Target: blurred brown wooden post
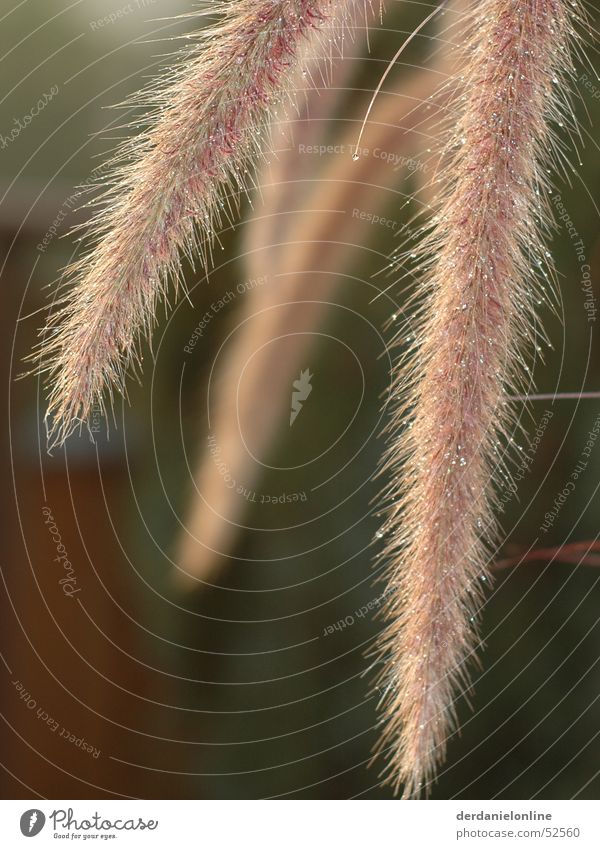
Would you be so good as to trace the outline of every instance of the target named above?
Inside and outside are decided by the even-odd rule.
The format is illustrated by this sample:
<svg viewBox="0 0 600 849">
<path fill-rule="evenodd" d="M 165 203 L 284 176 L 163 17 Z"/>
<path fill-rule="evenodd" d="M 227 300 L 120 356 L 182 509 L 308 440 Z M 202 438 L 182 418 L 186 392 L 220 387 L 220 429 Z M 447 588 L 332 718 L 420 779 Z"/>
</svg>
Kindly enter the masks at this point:
<svg viewBox="0 0 600 849">
<path fill-rule="evenodd" d="M 113 511 L 129 481 L 123 457 L 118 452 L 97 464 L 96 451 L 83 436 L 85 451 L 68 451 L 71 459 L 66 465 L 62 451 L 51 461 L 47 456 L 42 434 L 43 490 L 36 427 L 36 383 L 35 378 L 15 386 L 14 377 L 24 369 L 17 359 L 26 352 L 19 347 L 10 366 L 13 337 L 25 286 L 36 256 L 36 246 L 74 187 L 45 192 L 41 203 L 30 205 L 43 187 L 29 185 L 0 206 L 0 243 L 4 268 L 0 290 L 0 352 L 3 422 L 1 456 L 4 479 L 1 491 L 2 564 L 2 652 L 9 668 L 3 667 L 0 744 L 2 765 L 0 784 L 3 798 L 19 798 L 38 794 L 51 798 L 92 798 L 115 794 L 142 796 L 151 794 L 148 779 L 152 775 L 154 791 L 161 786 L 152 773 L 126 773 L 109 755 L 138 763 L 146 738 L 118 726 L 152 732 L 146 703 L 125 693 L 125 689 L 160 700 L 154 688 L 150 695 L 148 670 L 126 656 L 137 657 L 136 643 L 143 635 L 117 606 L 138 619 L 129 566 L 119 546 L 103 498 Z M 74 571 L 78 592 L 69 598 L 58 580 L 65 574 L 42 510 L 45 503 L 51 511 Z M 36 290 L 25 299 L 22 315 L 43 306 Z M 67 739 L 69 732 L 93 747 L 92 754 Z M 9 393 L 15 406 L 9 412 Z M 154 675 L 152 688 L 162 677 Z"/>
</svg>

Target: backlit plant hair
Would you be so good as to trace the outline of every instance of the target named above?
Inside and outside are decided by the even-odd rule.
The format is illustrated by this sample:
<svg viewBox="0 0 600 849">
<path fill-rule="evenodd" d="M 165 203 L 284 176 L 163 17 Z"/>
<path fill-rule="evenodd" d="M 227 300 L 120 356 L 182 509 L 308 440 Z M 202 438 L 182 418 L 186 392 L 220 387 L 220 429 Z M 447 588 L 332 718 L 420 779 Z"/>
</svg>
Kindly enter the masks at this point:
<svg viewBox="0 0 600 849">
<path fill-rule="evenodd" d="M 42 370 L 48 373 L 49 397 L 47 414 L 50 443 L 62 443 L 79 424 L 88 420 L 94 406 L 104 412 L 107 394 L 111 399 L 115 388 L 124 393 L 125 376 L 140 366 L 139 337 L 151 335 L 159 302 L 166 298 L 170 280 L 176 291 L 181 278 L 181 257 L 199 254 L 206 264 L 215 235 L 225 220 L 233 220 L 239 195 L 250 183 L 256 162 L 269 150 L 268 127 L 274 108 L 290 95 L 294 79 L 307 53 L 330 56 L 350 23 L 351 0 L 229 0 L 209 5 L 211 15 L 220 16 L 220 21 L 195 33 L 171 79 L 137 98 L 141 105 L 153 105 L 147 128 L 126 143 L 117 156 L 114 180 L 101 199 L 101 206 L 91 227 L 92 249 L 68 270 L 64 289 L 50 315 L 37 356 Z"/>
<path fill-rule="evenodd" d="M 495 493 L 510 477 L 505 448 L 514 421 L 507 395 L 526 391 L 528 353 L 538 330 L 533 304 L 543 296 L 539 286 L 551 279 L 544 242 L 548 225 L 548 166 L 564 154 L 551 125 L 573 123 L 567 94 L 581 10 L 578 0 L 472 0 L 461 24 L 458 89 L 440 162 L 438 207 L 418 249 L 416 308 L 409 328 L 418 341 L 398 363 L 394 379 L 396 403 L 386 464 L 392 480 L 385 494 L 390 506 L 384 532 L 389 587 L 385 594 L 386 626 L 380 640 L 383 733 L 379 748 L 386 754 L 386 779 L 407 797 L 427 792 L 456 719 L 455 699 L 468 685 L 467 663 L 478 645 L 475 627 L 489 557 L 496 539 Z M 116 157 L 118 168 L 92 225 L 92 249 L 72 266 L 42 338 L 38 357 L 49 382 L 49 441 L 59 444 L 116 390 L 124 392 L 125 375 L 140 365 L 139 337 L 150 336 L 157 308 L 172 279 L 176 292 L 181 276 L 181 257 L 198 255 L 207 263 L 217 230 L 236 215 L 236 197 L 249 185 L 256 161 L 268 150 L 267 132 L 272 112 L 291 92 L 295 75 L 309 54 L 329 55 L 333 44 L 339 44 L 353 7 L 342 0 L 230 0 L 209 8 L 221 21 L 196 34 L 171 79 L 138 100 L 155 106 L 146 126 Z"/>
<path fill-rule="evenodd" d="M 552 125 L 573 125 L 568 97 L 580 6 L 571 0 L 475 0 L 461 22 L 458 90 L 440 162 L 439 204 L 418 249 L 416 307 L 409 326 L 417 340 L 397 365 L 394 388 L 397 400 L 387 456 L 389 516 L 383 528 L 388 585 L 385 607 L 386 626 L 380 639 L 382 735 L 379 748 L 385 755 L 387 780 L 407 798 L 428 791 L 456 720 L 455 700 L 468 686 L 467 664 L 478 646 L 475 624 L 482 599 L 481 588 L 489 576 L 487 565 L 497 537 L 494 494 L 511 478 L 506 452 L 514 417 L 506 395 L 527 390 L 529 355 L 537 328 L 534 306 L 551 278 L 544 241 L 549 222 L 549 167 L 563 155 Z"/>
</svg>

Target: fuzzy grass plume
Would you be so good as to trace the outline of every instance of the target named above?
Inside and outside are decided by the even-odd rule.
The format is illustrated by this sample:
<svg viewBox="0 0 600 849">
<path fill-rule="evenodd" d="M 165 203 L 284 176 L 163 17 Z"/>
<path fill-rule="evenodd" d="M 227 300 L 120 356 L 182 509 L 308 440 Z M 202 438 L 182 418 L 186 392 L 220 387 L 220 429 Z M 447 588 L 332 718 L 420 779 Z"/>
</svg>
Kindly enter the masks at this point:
<svg viewBox="0 0 600 849">
<path fill-rule="evenodd" d="M 350 156 L 324 157 L 318 161 L 299 153 L 300 143 L 314 145 L 330 141 L 332 122 L 337 127 L 353 72 L 362 61 L 346 59 L 335 67 L 330 91 L 313 88 L 289 132 L 295 144 L 263 167 L 258 180 L 263 187 L 261 208 L 245 223 L 243 253 L 246 279 L 258 279 L 267 267 L 273 284 L 252 288 L 244 297 L 244 312 L 253 319 L 242 323 L 214 376 L 219 387 L 210 423 L 233 476 L 249 489 L 260 489 L 264 467 L 248 454 L 246 444 L 254 445 L 254 456 L 268 456 L 285 416 L 289 415 L 290 384 L 309 360 L 315 335 L 293 333 L 303 326 L 315 333 L 322 329 L 332 304 L 348 283 L 343 274 L 357 268 L 357 248 L 364 242 L 364 222 L 352 216 L 353 208 L 376 209 L 381 200 L 381 186 L 390 176 L 386 161 L 373 156 L 353 160 Z M 178 543 L 175 578 L 179 586 L 197 589 L 206 583 L 221 583 L 221 571 L 233 565 L 230 556 L 239 540 L 249 503 L 226 485 L 210 451 L 200 452 L 188 509 Z M 369 146 L 419 159 L 430 140 L 428 129 L 436 120 L 429 110 L 415 109 L 415 104 L 427 104 L 439 87 L 439 76 L 451 71 L 447 49 L 438 49 L 426 68 L 418 68 L 404 76 L 399 95 L 378 98 L 369 120 Z M 364 101 L 359 98 L 345 129 L 335 135 L 343 151 L 355 150 L 357 121 L 364 114 Z M 286 335 L 285 355 L 266 360 L 251 356 L 270 340 Z M 298 181 L 302 181 L 302 203 L 298 209 Z M 330 209 L 347 210 L 347 215 L 332 215 Z M 361 40 L 357 33 L 356 55 L 360 56 Z M 415 170 L 415 179 L 425 181 L 425 176 Z"/>
<path fill-rule="evenodd" d="M 383 735 L 378 749 L 385 754 L 387 780 L 407 798 L 426 792 L 445 753 L 446 741 L 455 723 L 455 698 L 468 687 L 467 663 L 477 647 L 476 622 L 490 552 L 497 535 L 494 492 L 511 474 L 504 456 L 513 420 L 506 393 L 523 390 L 528 353 L 537 330 L 534 307 L 549 274 L 544 241 L 549 221 L 548 168 L 563 153 L 552 126 L 572 123 L 568 96 L 580 8 L 573 0 L 476 0 L 461 22 L 459 88 L 454 104 L 451 129 L 441 157 L 439 204 L 420 249 L 416 319 L 409 332 L 416 332 L 416 344 L 399 363 L 395 380 L 398 402 L 391 430 L 396 434 L 388 450 L 387 465 L 393 477 L 387 493 L 391 507 L 383 529 L 390 590 L 385 607 L 386 626 L 380 644 Z"/>
<path fill-rule="evenodd" d="M 68 270 L 64 292 L 52 311 L 37 356 L 49 379 L 48 422 L 50 443 L 60 443 L 98 407 L 104 412 L 106 397 L 124 391 L 125 375 L 140 366 L 139 339 L 150 335 L 159 302 L 166 298 L 170 280 L 177 289 L 181 276 L 181 257 L 199 254 L 206 263 L 217 229 L 236 214 L 235 194 L 247 187 L 256 162 L 268 149 L 268 125 L 273 110 L 289 93 L 310 36 L 311 51 L 317 50 L 312 34 L 322 30 L 323 48 L 329 57 L 347 25 L 352 0 L 232 0 L 209 5 L 210 13 L 221 19 L 194 35 L 170 81 L 138 98 L 139 104 L 153 107 L 146 128 L 117 154 L 114 181 L 103 197 L 91 231 L 92 249 Z"/>
</svg>

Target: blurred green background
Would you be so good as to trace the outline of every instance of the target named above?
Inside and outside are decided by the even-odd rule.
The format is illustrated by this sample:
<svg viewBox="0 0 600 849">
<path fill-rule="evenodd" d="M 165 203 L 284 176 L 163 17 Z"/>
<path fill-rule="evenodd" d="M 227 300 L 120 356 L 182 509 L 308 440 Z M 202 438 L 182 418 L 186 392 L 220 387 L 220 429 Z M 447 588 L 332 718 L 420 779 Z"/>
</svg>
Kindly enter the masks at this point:
<svg viewBox="0 0 600 849">
<path fill-rule="evenodd" d="M 372 91 L 400 40 L 421 20 L 429 5 L 395 1 L 371 30 L 368 52 L 361 18 L 333 75 L 333 91 L 299 95 L 299 112 L 276 120 L 273 154 L 259 168 L 258 186 L 241 199 L 241 225 L 223 232 L 212 270 L 187 269 L 189 294 L 167 318 L 162 311 L 152 348 L 145 348 L 143 383 L 130 382 L 129 403 L 117 402 L 108 440 L 103 427 L 94 444 L 85 432 L 49 457 L 45 446 L 43 388 L 36 378 L 15 382 L 40 327 L 48 290 L 77 249 L 68 229 L 86 219 L 71 198 L 120 137 L 132 114 L 113 109 L 163 68 L 194 21 L 167 18 L 193 10 L 185 0 L 10 1 L 0 13 L 2 80 L 0 151 L 4 419 L 3 592 L 2 785 L 3 796 L 207 798 L 392 798 L 377 782 L 381 764 L 369 765 L 378 723 L 368 653 L 378 629 L 377 495 L 383 480 L 373 478 L 383 449 L 393 318 L 401 315 L 407 288 L 385 269 L 415 211 L 427 204 L 428 150 L 435 141 L 438 108 L 430 97 L 446 76 L 453 8 L 410 46 L 387 81 L 362 143 L 370 151 L 356 167 L 348 155 Z M 568 562 L 546 556 L 499 572 L 482 611 L 482 667 L 474 667 L 474 692 L 458 703 L 462 732 L 453 736 L 432 798 L 597 798 L 600 787 L 600 572 L 593 558 Z M 600 400 L 534 402 L 521 419 L 532 435 L 548 409 L 552 412 L 530 467 L 505 507 L 497 560 L 598 538 L 600 446 L 593 447 L 589 463 L 546 534 L 540 526 L 576 466 L 600 411 Z M 589 320 L 574 241 L 560 224 L 550 244 L 560 279 L 560 304 L 539 306 L 551 346 L 541 343 L 533 374 L 539 393 L 600 391 L 596 322 Z M 584 246 L 594 298 L 599 296 L 600 81 L 582 64 L 574 108 L 582 130 L 556 188 Z M 67 597 L 43 510 L 50 509 L 73 568 L 77 594 Z M 308 368 L 313 388 L 292 428 L 288 423 L 294 382 Z M 14 136 L 18 120 L 56 86 L 57 91 L 27 127 Z M 206 312 L 211 319 L 188 353 L 184 349 Z M 211 433 L 221 455 L 208 450 Z"/>
</svg>

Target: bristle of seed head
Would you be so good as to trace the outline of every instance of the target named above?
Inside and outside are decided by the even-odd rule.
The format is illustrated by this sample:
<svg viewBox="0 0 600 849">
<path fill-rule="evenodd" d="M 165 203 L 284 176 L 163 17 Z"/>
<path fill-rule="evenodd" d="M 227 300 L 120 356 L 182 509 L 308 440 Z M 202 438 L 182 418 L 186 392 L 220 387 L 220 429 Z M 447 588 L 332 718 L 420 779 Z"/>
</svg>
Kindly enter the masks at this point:
<svg viewBox="0 0 600 849">
<path fill-rule="evenodd" d="M 354 5 L 347 0 L 229 0 L 210 9 L 221 21 L 192 35 L 177 69 L 165 83 L 157 83 L 136 99 L 137 105 L 153 104 L 144 129 L 117 153 L 114 178 L 99 201 L 99 209 L 88 233 L 92 248 L 67 271 L 33 359 L 47 376 L 49 443 L 60 444 L 89 417 L 93 408 L 104 412 L 115 391 L 124 393 L 126 374 L 140 367 L 139 340 L 151 335 L 159 302 L 165 300 L 171 282 L 176 292 L 181 282 L 181 257 L 186 256 L 208 262 L 216 232 L 237 215 L 240 193 L 249 188 L 256 163 L 269 149 L 268 127 L 273 110 L 290 96 L 296 72 L 315 50 L 331 54 L 349 23 Z"/>
<path fill-rule="evenodd" d="M 505 450 L 512 420 L 506 394 L 527 391 L 527 353 L 537 329 L 535 307 L 552 278 L 543 241 L 550 221 L 548 171 L 553 159 L 560 160 L 563 151 L 552 126 L 571 123 L 568 93 L 573 71 L 573 52 L 581 10 L 578 3 L 564 0 L 476 0 L 461 25 L 461 49 L 453 116 L 442 153 L 441 192 L 435 215 L 419 250 L 417 304 L 409 329 L 418 342 L 400 361 L 394 382 L 397 398 L 385 467 L 392 479 L 385 494 L 390 509 L 383 530 L 389 584 L 384 613 L 386 624 L 379 643 L 382 734 L 378 749 L 384 755 L 386 780 L 407 798 L 426 793 L 445 755 L 446 743 L 456 721 L 455 701 L 469 685 L 467 666 L 479 643 L 475 627 L 488 573 L 486 564 L 497 535 L 495 495 L 511 476 Z"/>
</svg>

